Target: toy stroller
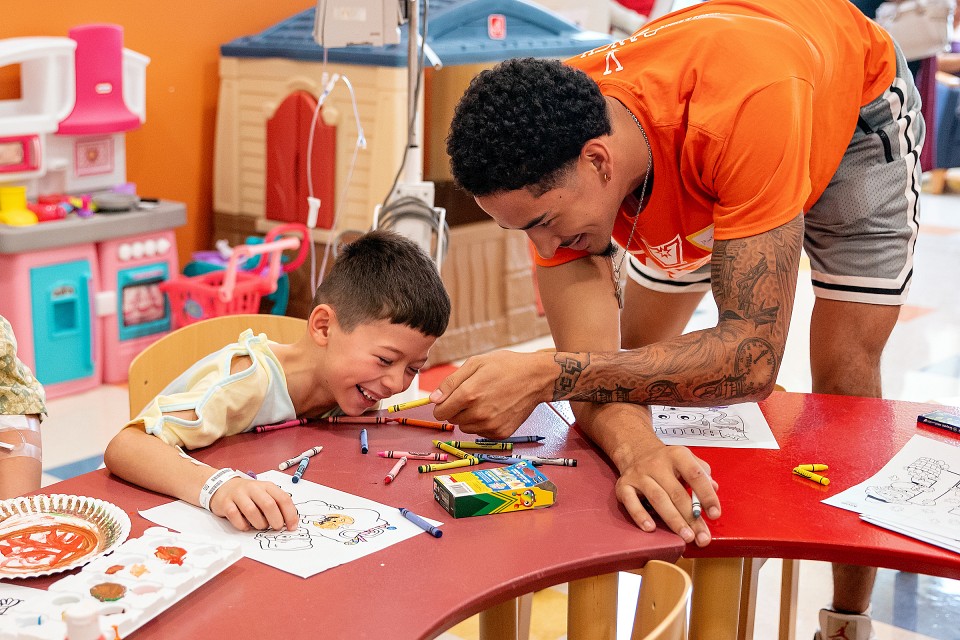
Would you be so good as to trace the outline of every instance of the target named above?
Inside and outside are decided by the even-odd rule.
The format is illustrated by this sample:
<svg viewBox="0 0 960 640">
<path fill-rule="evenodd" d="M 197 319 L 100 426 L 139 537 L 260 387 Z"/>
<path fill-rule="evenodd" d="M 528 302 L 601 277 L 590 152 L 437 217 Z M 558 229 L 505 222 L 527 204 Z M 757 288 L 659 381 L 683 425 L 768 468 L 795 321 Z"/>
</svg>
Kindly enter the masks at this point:
<svg viewBox="0 0 960 640">
<path fill-rule="evenodd" d="M 310 240 L 307 228 L 301 224 L 279 225 L 268 233 L 263 243 L 239 245 L 233 248 L 225 269 L 193 276 L 181 276 L 161 284 L 160 288 L 168 295 L 175 327 L 179 327 L 208 318 L 241 313 L 258 313 L 262 296 L 275 292 L 280 275 L 298 268 L 305 259 Z M 284 250 L 298 250 L 295 258 L 285 265 L 280 262 Z M 250 270 L 242 268 L 249 257 L 257 255 L 261 257 Z"/>
</svg>

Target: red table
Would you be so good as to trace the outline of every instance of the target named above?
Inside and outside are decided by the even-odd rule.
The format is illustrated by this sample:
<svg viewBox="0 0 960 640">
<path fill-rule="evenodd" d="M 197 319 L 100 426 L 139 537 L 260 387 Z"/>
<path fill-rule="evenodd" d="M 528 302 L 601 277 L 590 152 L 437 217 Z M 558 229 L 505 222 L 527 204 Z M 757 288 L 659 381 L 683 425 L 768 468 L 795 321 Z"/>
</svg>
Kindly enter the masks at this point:
<svg viewBox="0 0 960 640">
<path fill-rule="evenodd" d="M 861 521 L 858 514 L 823 504 L 819 501 L 862 482 L 880 470 L 914 434 L 960 445 L 960 436 L 942 429 L 916 424 L 916 415 L 938 407 L 932 405 L 839 396 L 777 392 L 759 404 L 780 446 L 779 450 L 696 448 L 695 453 L 710 464 L 719 488 L 723 517 L 709 523 L 714 541 L 706 547 L 687 546 L 685 557 L 698 559 L 694 571 L 694 614 L 691 620 L 691 638 L 735 638 L 740 598 L 740 577 L 744 558 L 776 558 L 814 560 L 866 565 L 960 579 L 960 555 Z M 830 468 L 824 474 L 832 481 L 825 487 L 790 473 L 793 466 L 805 463 L 827 463 Z M 792 637 L 792 630 L 781 628 L 781 637 Z M 831 585 L 824 584 L 825 599 L 830 597 Z M 796 585 L 795 573 L 787 584 Z M 740 637 L 750 637 L 743 629 Z"/>
<path fill-rule="evenodd" d="M 468 439 L 464 434 L 389 425 L 322 425 L 231 437 L 193 455 L 213 466 L 262 471 L 319 443 L 325 448 L 308 466 L 305 479 L 394 506 L 404 506 L 421 515 L 442 521 L 443 538 L 421 535 L 355 561 L 328 570 L 305 580 L 245 558 L 136 632 L 136 639 L 183 637 L 266 638 L 304 632 L 331 638 L 429 638 L 470 616 L 547 586 L 620 570 L 641 567 L 650 559 L 676 561 L 685 546 L 679 537 L 663 529 L 654 534 L 644 534 L 635 527 L 614 496 L 615 473 L 604 456 L 545 406 L 541 406 L 517 433 L 546 435 L 543 445 L 519 445 L 532 454 L 578 458 L 576 468 L 549 466 L 540 468 L 558 487 L 557 504 L 547 509 L 453 520 L 432 498 L 432 474 L 418 474 L 413 460 L 392 485 L 383 485 L 383 478 L 396 461 L 377 457 L 377 450 L 430 450 L 432 439 Z M 85 495 L 109 500 L 131 514 L 133 538 L 152 525 L 136 512 L 167 502 L 169 498 L 131 486 L 100 469 L 45 488 L 43 492 Z M 369 428 L 370 455 L 360 455 L 358 435 L 361 426 Z M 16 582 L 43 589 L 60 575 Z M 421 409 L 406 414 L 426 417 Z"/>
</svg>

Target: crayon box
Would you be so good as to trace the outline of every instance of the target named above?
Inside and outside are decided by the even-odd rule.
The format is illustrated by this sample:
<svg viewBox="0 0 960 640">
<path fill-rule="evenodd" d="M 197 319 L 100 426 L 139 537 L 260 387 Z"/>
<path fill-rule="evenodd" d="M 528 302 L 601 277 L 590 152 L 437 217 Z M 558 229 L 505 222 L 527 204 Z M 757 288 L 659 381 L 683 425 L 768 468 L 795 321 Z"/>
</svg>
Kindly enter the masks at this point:
<svg viewBox="0 0 960 640">
<path fill-rule="evenodd" d="M 530 463 L 525 461 L 511 466 L 441 475 L 434 478 L 434 497 L 454 518 L 527 510 L 548 507 L 555 503 L 557 487 Z"/>
</svg>

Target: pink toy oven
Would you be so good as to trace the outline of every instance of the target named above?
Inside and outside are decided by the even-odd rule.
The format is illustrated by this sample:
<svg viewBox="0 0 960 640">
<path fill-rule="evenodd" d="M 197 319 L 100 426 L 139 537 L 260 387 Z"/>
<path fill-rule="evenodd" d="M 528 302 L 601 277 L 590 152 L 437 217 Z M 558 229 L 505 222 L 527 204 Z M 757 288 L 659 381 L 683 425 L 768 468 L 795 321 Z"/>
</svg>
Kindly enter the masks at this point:
<svg viewBox="0 0 960 640">
<path fill-rule="evenodd" d="M 0 226 L 0 313 L 11 322 L 18 340 L 18 355 L 32 369 L 51 398 L 94 388 L 102 382 L 116 383 L 125 381 L 131 359 L 171 329 L 171 308 L 159 286 L 179 271 L 173 230 L 187 221 L 184 204 L 161 200 L 154 208 L 114 214 L 97 214 L 87 219 L 74 218 L 24 227 Z"/>
<path fill-rule="evenodd" d="M 159 286 L 178 273 L 174 233 L 169 229 L 100 242 L 97 246 L 102 293 L 115 292 L 115 305 L 103 318 L 102 332 L 104 344 L 104 354 L 109 354 L 103 364 L 103 380 L 109 383 L 126 381 L 129 364 L 137 354 L 171 329 L 171 312 L 169 303 Z"/>
</svg>

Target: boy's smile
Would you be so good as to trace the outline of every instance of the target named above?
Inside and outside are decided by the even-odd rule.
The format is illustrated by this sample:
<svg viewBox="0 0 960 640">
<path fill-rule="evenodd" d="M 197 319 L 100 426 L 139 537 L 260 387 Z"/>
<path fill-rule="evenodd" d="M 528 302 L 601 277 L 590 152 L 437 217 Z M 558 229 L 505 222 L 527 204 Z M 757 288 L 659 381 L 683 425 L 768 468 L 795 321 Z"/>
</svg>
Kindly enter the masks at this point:
<svg viewBox="0 0 960 640">
<path fill-rule="evenodd" d="M 432 336 L 427 336 L 405 325 L 392 323 L 386 319 L 361 324 L 348 334 L 338 325 L 331 329 L 324 376 L 337 404 L 348 415 L 358 415 L 373 407 L 381 400 L 406 389 L 427 359 L 428 353 L 436 338 Z"/>
</svg>

